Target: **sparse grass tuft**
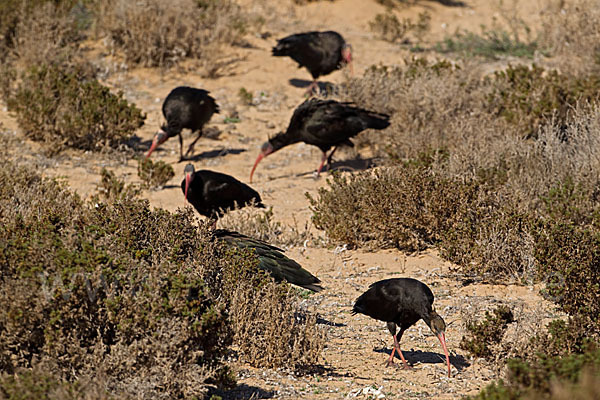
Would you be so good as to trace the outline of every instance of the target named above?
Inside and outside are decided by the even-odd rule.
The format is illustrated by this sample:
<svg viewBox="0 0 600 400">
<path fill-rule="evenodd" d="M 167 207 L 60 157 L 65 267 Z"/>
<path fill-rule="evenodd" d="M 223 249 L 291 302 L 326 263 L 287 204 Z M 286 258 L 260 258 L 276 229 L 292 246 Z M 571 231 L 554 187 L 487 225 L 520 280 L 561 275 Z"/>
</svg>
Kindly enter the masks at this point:
<svg viewBox="0 0 600 400">
<path fill-rule="evenodd" d="M 143 157 L 138 160 L 138 177 L 141 179 L 143 188 L 156 189 L 162 189 L 166 184 L 170 180 L 175 176 L 172 166 L 161 160 L 154 162 L 148 158 Z"/>
<path fill-rule="evenodd" d="M 108 203 L 113 203 L 118 201 L 122 201 L 135 198 L 140 192 L 139 188 L 130 184 L 126 184 L 123 180 L 116 177 L 115 173 L 104 168 L 101 171 L 101 180 L 98 186 L 98 194 L 99 198 L 98 201 L 102 200 Z"/>
</svg>

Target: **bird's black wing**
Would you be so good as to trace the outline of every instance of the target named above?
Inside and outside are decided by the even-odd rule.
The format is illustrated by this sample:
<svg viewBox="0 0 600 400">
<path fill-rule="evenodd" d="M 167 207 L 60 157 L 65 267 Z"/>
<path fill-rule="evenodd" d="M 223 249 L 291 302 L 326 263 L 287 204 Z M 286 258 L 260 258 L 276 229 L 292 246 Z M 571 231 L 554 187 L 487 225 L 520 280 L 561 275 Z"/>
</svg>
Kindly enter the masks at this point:
<svg viewBox="0 0 600 400">
<path fill-rule="evenodd" d="M 216 230 L 214 235 L 229 245 L 244 249 L 253 249 L 257 255 L 259 260 L 259 268 L 269 271 L 276 281 L 280 281 L 284 280 L 288 282 L 305 288 L 314 291 L 319 291 L 323 289 L 319 284 L 320 280 L 303 268 L 295 261 L 285 256 L 282 249 L 271 245 L 262 241 L 248 237 L 237 232 L 222 230 Z"/>
<path fill-rule="evenodd" d="M 232 177 L 217 175 L 215 173 L 215 177 L 205 178 L 204 189 L 205 201 L 210 204 L 221 204 L 225 207 L 229 207 L 233 206 L 233 202 L 237 202 L 239 206 L 249 203 L 253 198 L 257 204 L 261 204 L 261 197 L 255 190 Z"/>
<path fill-rule="evenodd" d="M 325 101 L 318 105 L 306 121 L 304 126 L 307 133 L 307 139 L 309 139 L 311 144 L 323 144 L 336 145 L 346 141 L 368 127 L 367 122 L 357 113 L 355 108 L 343 103 L 339 103 L 335 101 Z"/>
</svg>

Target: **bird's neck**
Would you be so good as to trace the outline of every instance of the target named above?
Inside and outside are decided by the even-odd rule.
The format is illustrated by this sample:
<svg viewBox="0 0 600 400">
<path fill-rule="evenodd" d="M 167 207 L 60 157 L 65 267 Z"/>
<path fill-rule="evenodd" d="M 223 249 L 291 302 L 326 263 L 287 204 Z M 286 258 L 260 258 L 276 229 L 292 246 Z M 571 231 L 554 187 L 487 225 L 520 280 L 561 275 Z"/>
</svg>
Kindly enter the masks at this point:
<svg viewBox="0 0 600 400">
<path fill-rule="evenodd" d="M 300 141 L 300 138 L 288 131 L 285 132 L 281 132 L 269 139 L 269 141 L 273 147 L 273 152 L 274 152 L 286 146 L 296 143 Z"/>
</svg>

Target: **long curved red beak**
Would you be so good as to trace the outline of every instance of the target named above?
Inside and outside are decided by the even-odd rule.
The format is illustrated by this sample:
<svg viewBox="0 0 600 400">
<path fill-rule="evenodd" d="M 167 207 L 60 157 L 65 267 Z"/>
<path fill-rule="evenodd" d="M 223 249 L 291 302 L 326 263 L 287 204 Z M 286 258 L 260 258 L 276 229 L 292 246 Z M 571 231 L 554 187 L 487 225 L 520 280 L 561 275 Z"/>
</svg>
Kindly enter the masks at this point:
<svg viewBox="0 0 600 400">
<path fill-rule="evenodd" d="M 158 146 L 159 145 L 158 140 L 153 140 L 153 142 L 149 151 L 146 156 L 146 158 L 149 158 L 151 154 Z"/>
<path fill-rule="evenodd" d="M 186 174 L 185 178 L 186 182 L 185 189 L 185 199 L 188 200 L 188 190 L 191 179 L 190 174 Z"/>
<path fill-rule="evenodd" d="M 451 367 L 449 359 L 449 353 L 446 345 L 445 336 L 444 332 L 441 332 L 438 336 L 446 357 L 447 366 L 448 370 L 448 377 L 451 377 Z"/>
<path fill-rule="evenodd" d="M 260 153 L 257 158 L 251 171 L 250 178 L 250 183 L 252 183 L 252 179 L 254 172 L 257 167 L 257 166 L 262 159 L 263 159 L 265 155 L 262 153 Z"/>
</svg>

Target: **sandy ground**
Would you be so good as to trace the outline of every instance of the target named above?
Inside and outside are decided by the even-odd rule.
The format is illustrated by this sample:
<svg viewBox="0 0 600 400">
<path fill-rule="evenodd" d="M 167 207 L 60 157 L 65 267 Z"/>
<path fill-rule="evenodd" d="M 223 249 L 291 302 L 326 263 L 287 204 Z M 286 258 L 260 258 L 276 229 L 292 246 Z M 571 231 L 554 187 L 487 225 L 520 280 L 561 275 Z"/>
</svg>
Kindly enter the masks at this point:
<svg viewBox="0 0 600 400">
<path fill-rule="evenodd" d="M 521 338 L 537 324 L 556 315 L 549 303 L 542 299 L 533 287 L 474 284 L 463 285 L 453 266 L 439 258 L 434 249 L 417 255 L 391 250 L 372 252 L 346 250 L 343 246 L 327 248 L 309 246 L 289 249 L 288 254 L 321 279 L 327 289 L 308 300 L 320 313 L 329 331 L 329 341 L 323 356 L 324 374 L 296 377 L 282 371 L 262 370 L 235 363 L 240 387 L 226 396 L 232 398 L 384 398 L 424 398 L 451 399 L 476 392 L 502 373 L 482 360 L 472 360 L 459 346 L 466 318 L 501 303 L 512 305 L 518 321 L 512 325 L 506 337 Z M 369 29 L 368 22 L 386 9 L 373 0 L 316 1 L 302 7 L 272 0 L 269 5 L 280 12 L 265 28 L 262 36 L 254 35 L 247 37 L 250 47 L 232 49 L 243 60 L 236 64 L 231 75 L 213 79 L 202 78 L 193 71 L 128 69 L 119 60 L 98 51 L 97 44 L 90 43 L 90 52 L 104 68 L 103 82 L 116 90 L 121 90 L 147 114 L 146 124 L 137 133 L 146 149 L 162 121 L 161 102 L 173 87 L 186 85 L 208 89 L 220 105 L 222 112 L 207 125 L 222 131 L 217 140 L 203 138 L 197 143 L 194 163 L 197 169 L 206 168 L 230 174 L 246 183 L 261 142 L 286 127 L 295 107 L 303 101 L 304 88 L 299 86 L 311 77 L 306 70 L 298 69 L 292 59 L 270 57 L 270 50 L 276 38 L 304 30 L 337 30 L 353 45 L 356 75 L 372 64 L 398 64 L 411 54 L 398 45 L 378 40 Z M 413 277 L 428 283 L 436 297 L 435 307 L 448 323 L 447 338 L 453 366 L 451 379 L 445 376 L 443 353 L 436 338 L 422 321 L 409 330 L 400 341 L 406 357 L 415 366 L 411 371 L 384 367 L 384 363 L 391 349 L 391 338 L 384 324 L 361 315 L 351 316 L 351 304 L 371 283 L 384 278 L 401 276 Z M 315 194 L 326 183 L 326 179 L 314 180 L 313 173 L 320 160 L 320 150 L 298 143 L 267 157 L 257 169 L 252 186 L 260 192 L 266 204 L 273 207 L 274 218 L 285 223 L 296 221 L 301 226 L 308 222 L 311 215 L 305 193 Z M 64 177 L 71 187 L 85 197 L 95 193 L 102 167 L 107 167 L 131 182 L 138 181 L 136 160 L 69 150 L 49 159 L 40 153 L 38 145 L 23 139 L 13 118 L 1 107 L 0 118 L 4 139 L 15 158 L 37 162 L 47 175 Z M 486 0 L 464 0 L 465 6 L 446 6 L 428 0 L 396 11 L 399 17 L 414 18 L 426 9 L 432 16 L 431 30 L 424 40 L 432 43 L 461 28 L 478 32 L 482 24 L 489 26 L 494 18 L 503 21 L 495 2 Z M 154 152 L 153 159 L 166 161 L 174 166 L 176 175 L 164 190 L 143 192 L 153 206 L 173 210 L 185 205 L 179 185 L 185 163 L 178 163 L 179 142 L 172 138 Z M 532 27 L 536 25 L 543 2 L 531 1 L 516 3 L 504 1 L 505 9 L 517 9 Z M 367 165 L 368 154 L 339 153 L 334 167 L 348 170 L 361 169 Z M 242 87 L 255 95 L 254 105 L 244 105 L 237 94 Z M 335 83 L 344 82 L 344 72 L 337 71 L 323 79 Z M 227 116 L 240 118 L 238 123 L 226 123 Z M 183 144 L 190 143 L 192 136 L 185 132 Z"/>
</svg>

